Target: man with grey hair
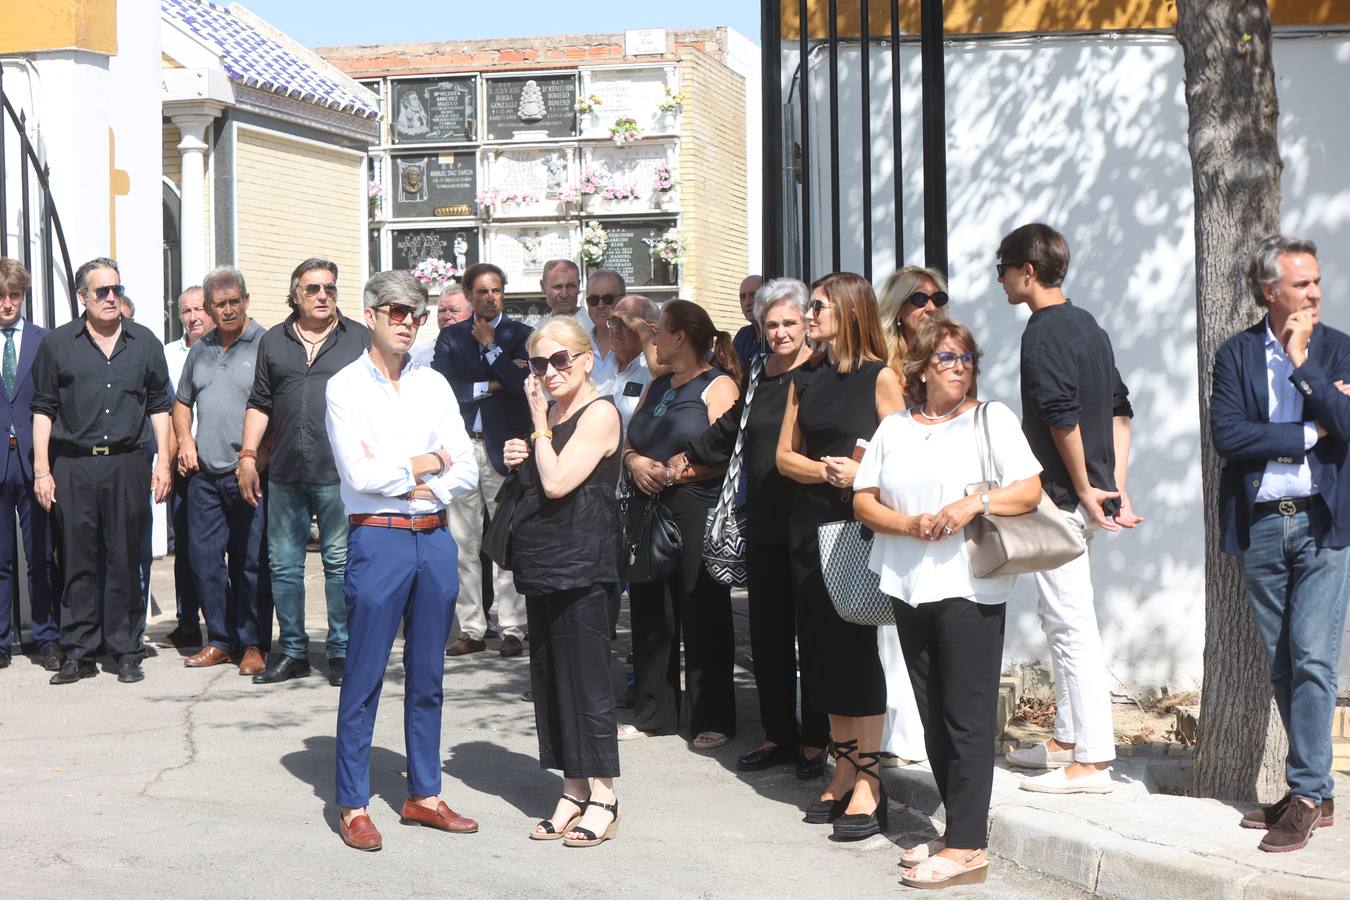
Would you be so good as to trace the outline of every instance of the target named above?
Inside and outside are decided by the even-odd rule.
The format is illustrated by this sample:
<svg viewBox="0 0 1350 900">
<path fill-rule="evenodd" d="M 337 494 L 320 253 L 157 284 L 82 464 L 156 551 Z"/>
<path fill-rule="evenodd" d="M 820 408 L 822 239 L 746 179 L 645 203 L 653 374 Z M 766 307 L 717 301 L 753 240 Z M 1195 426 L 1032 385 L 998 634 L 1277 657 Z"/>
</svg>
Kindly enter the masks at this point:
<svg viewBox="0 0 1350 900">
<path fill-rule="evenodd" d="M 1350 582 L 1350 404 L 1340 384 L 1350 378 L 1350 336 L 1320 323 L 1321 277 L 1315 244 L 1306 240 L 1273 234 L 1258 242 L 1247 276 L 1256 304 L 1266 313 L 1260 322 L 1228 339 L 1216 352 L 1210 410 L 1215 449 L 1225 462 L 1218 493 L 1223 551 L 1240 557 L 1247 594 L 1266 654 L 1276 704 L 1289 741 L 1285 778 L 1290 790 L 1279 803 L 1247 813 L 1241 826 L 1267 830 L 1259 849 L 1278 853 L 1303 848 L 1317 827 L 1331 824 L 1334 815 L 1331 731 L 1336 702 L 1338 664 Z"/>
<path fill-rule="evenodd" d="M 654 377 L 669 370 L 656 361 L 654 338 L 660 308 L 648 297 L 634 294 L 623 297 L 615 306 L 607 321 L 611 342 L 611 350 L 615 363 L 605 383 L 596 382 L 599 393 L 610 395 L 619 411 L 625 433 L 645 389 Z"/>
<path fill-rule="evenodd" d="M 190 349 L 177 389 L 172 420 L 178 441 L 177 468 L 183 478 L 191 477 L 188 499 L 190 543 L 182 548 L 189 557 L 207 625 L 207 644 L 183 663 L 189 668 L 210 667 L 238 659 L 240 675 L 254 676 L 265 670 L 264 652 L 270 644 L 270 581 L 263 559 L 265 504 L 252 505 L 242 498 L 236 475 L 246 406 L 253 385 L 258 349 L 266 329 L 248 316 L 249 298 L 243 274 L 225 265 L 210 272 L 203 281 L 205 306 L 215 326 Z"/>
<path fill-rule="evenodd" d="M 409 355 L 413 365 L 429 365 L 434 354 L 435 345 L 440 331 L 452 324 L 467 320 L 472 314 L 472 310 L 466 297 L 462 285 L 458 282 L 452 282 L 444 288 L 439 296 L 436 311 L 436 328 L 419 328 L 419 335 Z"/>
<path fill-rule="evenodd" d="M 611 352 L 610 335 L 608 323 L 614 307 L 627 293 L 626 281 L 621 274 L 614 270 L 600 269 L 591 273 L 586 285 L 586 300 L 587 310 L 593 325 L 591 332 L 592 349 L 596 357 L 596 365 L 592 372 L 592 380 L 598 385 L 606 384 L 612 379 L 616 370 L 616 361 Z"/>
<path fill-rule="evenodd" d="M 371 337 L 370 349 L 331 378 L 326 390 L 326 427 L 340 481 L 341 498 L 350 527 L 350 563 L 345 572 L 344 592 L 350 613 L 347 666 L 338 706 L 336 784 L 340 835 L 347 846 L 366 851 L 380 850 L 383 839 L 369 816 L 370 750 L 380 694 L 393 642 L 402 625 L 404 678 L 407 799 L 401 808 L 401 820 L 453 833 L 474 833 L 478 823 L 454 813 L 440 798 L 443 649 L 449 635 L 458 591 L 455 542 L 448 530 L 446 509 L 452 498 L 478 489 L 478 467 L 452 388 L 435 369 L 408 365 L 407 354 L 427 316 L 426 290 L 406 272 L 380 272 L 365 285 L 363 315 Z"/>
</svg>

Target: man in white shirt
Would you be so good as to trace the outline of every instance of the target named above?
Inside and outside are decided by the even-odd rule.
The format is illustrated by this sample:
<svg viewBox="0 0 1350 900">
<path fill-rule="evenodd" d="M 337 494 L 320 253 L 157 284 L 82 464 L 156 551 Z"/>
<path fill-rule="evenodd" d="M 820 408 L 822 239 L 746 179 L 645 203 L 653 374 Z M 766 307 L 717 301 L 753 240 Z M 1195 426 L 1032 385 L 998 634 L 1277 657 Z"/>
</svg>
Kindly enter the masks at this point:
<svg viewBox="0 0 1350 900">
<path fill-rule="evenodd" d="M 338 710 L 336 779 L 342 839 L 356 850 L 379 850 L 383 840 L 368 815 L 370 750 L 380 694 L 392 646 L 401 624 L 404 636 L 405 725 L 408 797 L 400 813 L 403 820 L 454 833 L 476 832 L 477 822 L 457 815 L 440 799 L 443 650 L 450 630 L 458 588 L 455 564 L 456 546 L 448 531 L 446 509 L 452 498 L 477 488 L 478 468 L 450 386 L 430 368 L 409 365 L 407 354 L 427 313 L 427 291 L 406 272 L 380 272 L 367 281 L 363 295 L 364 317 L 371 339 L 371 349 L 332 377 L 328 385 L 326 425 L 350 527 L 344 589 L 349 611 L 347 657 Z"/>
<path fill-rule="evenodd" d="M 414 365 L 429 365 L 433 356 L 435 345 L 441 330 L 449 326 L 466 320 L 473 314 L 461 284 L 453 282 L 444 288 L 439 297 L 436 312 L 436 328 L 422 328 L 409 355 Z"/>
<path fill-rule="evenodd" d="M 598 385 L 606 383 L 614 375 L 615 361 L 611 353 L 610 334 L 607 324 L 615 306 L 626 294 L 626 282 L 622 275 L 615 271 L 602 269 L 594 271 L 588 280 L 586 290 L 586 304 L 590 319 L 594 324 L 591 330 L 592 349 L 596 358 L 596 367 L 592 372 L 592 381 Z"/>
<path fill-rule="evenodd" d="M 611 339 L 611 354 L 614 362 L 608 373 L 607 382 L 596 385 L 601 393 L 610 395 L 618 408 L 625 433 L 631 419 L 647 386 L 656 374 L 663 374 L 666 369 L 656 362 L 654 339 L 660 308 L 650 299 L 641 295 L 628 295 L 617 303 L 607 321 Z"/>
</svg>

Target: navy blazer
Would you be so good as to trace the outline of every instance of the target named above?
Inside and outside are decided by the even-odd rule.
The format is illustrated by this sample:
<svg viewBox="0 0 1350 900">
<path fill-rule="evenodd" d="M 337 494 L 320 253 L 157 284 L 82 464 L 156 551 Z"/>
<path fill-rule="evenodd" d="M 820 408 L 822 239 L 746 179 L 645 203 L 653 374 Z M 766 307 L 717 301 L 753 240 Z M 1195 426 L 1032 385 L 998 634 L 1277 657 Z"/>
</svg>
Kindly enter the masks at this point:
<svg viewBox="0 0 1350 900">
<path fill-rule="evenodd" d="M 8 396 L 0 381 L 0 396 L 5 399 L 0 405 L 0 435 L 8 435 L 10 424 L 14 427 L 19 451 L 18 455 L 24 476 L 29 483 L 33 481 L 33 451 L 31 402 L 33 397 L 33 386 L 31 371 L 39 347 L 50 331 L 24 319 L 16 370 L 14 395 Z M 3 335 L 0 335 L 0 352 L 3 352 Z M 0 476 L 3 472 L 5 463 L 0 463 Z"/>
<path fill-rule="evenodd" d="M 1267 327 L 1266 318 L 1228 340 L 1216 352 L 1210 408 L 1211 428 L 1216 450 L 1225 461 L 1220 483 L 1219 508 L 1223 552 L 1237 554 L 1247 550 L 1252 510 L 1267 462 L 1299 463 L 1305 458 L 1304 423 L 1270 423 L 1265 343 Z M 1290 380 L 1303 396 L 1304 420 L 1316 420 L 1328 433 L 1306 454 L 1314 480 L 1333 520 L 1326 546 L 1338 548 L 1350 545 L 1350 477 L 1347 448 L 1350 443 L 1350 400 L 1332 383 L 1337 380 L 1350 381 L 1350 336 L 1319 323 L 1314 327 L 1304 365 L 1295 369 Z"/>
<path fill-rule="evenodd" d="M 471 333 L 475 317 L 442 328 L 435 345 L 431 366 L 448 380 L 459 403 L 466 430 L 472 433 L 476 415 L 481 411 L 483 437 L 487 454 L 494 468 L 504 476 L 508 471 L 503 459 L 503 446 L 509 438 L 527 438 L 533 427 L 523 386 L 528 375 L 526 341 L 532 329 L 524 323 L 503 316 L 495 332 L 495 342 L 502 351 L 491 365 L 487 363 L 480 345 Z M 501 385 L 500 389 L 484 397 L 474 398 L 474 383 L 492 381 Z"/>
</svg>

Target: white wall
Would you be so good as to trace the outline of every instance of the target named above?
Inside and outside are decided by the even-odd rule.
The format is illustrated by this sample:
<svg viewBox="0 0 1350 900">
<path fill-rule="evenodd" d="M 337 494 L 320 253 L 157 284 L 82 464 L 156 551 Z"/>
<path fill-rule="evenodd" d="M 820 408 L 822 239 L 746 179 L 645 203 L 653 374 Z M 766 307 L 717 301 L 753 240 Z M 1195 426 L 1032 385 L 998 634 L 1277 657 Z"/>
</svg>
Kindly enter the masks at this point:
<svg viewBox="0 0 1350 900">
<path fill-rule="evenodd" d="M 1170 35 L 969 41 L 947 46 L 948 204 L 952 306 L 948 310 L 971 326 L 986 350 L 980 393 L 1019 408 L 1018 345 L 1026 311 L 1009 308 L 995 280 L 994 255 L 1000 236 L 1025 221 L 1045 220 L 1066 234 L 1074 255 L 1065 290 L 1074 301 L 1092 312 L 1112 336 L 1121 374 L 1130 388 L 1136 414 L 1129 486 L 1136 509 L 1149 520 L 1136 532 L 1098 538 L 1092 551 L 1098 613 L 1111 674 L 1134 689 L 1161 684 L 1184 690 L 1198 685 L 1202 672 L 1204 580 L 1195 332 L 1193 207 L 1181 51 Z M 1350 132 L 1340 91 L 1350 80 L 1350 38 L 1294 39 L 1284 36 L 1275 47 L 1281 107 L 1285 230 L 1318 240 L 1326 285 L 1325 319 L 1338 328 L 1350 326 L 1350 310 L 1335 298 L 1350 287 L 1350 173 L 1342 163 Z M 873 280 L 880 282 L 894 269 L 889 50 L 872 50 L 873 196 L 870 208 L 863 203 L 858 159 L 861 128 L 858 49 L 842 48 L 840 96 L 842 268 L 860 271 L 863 209 L 874 223 Z M 923 262 L 923 207 L 918 46 L 901 49 L 905 264 Z M 811 64 L 812 166 L 816 274 L 829 269 L 829 186 L 827 56 L 821 52 Z M 1009 662 L 1046 658 L 1029 584 L 1022 584 L 1010 604 L 1006 649 Z"/>
</svg>

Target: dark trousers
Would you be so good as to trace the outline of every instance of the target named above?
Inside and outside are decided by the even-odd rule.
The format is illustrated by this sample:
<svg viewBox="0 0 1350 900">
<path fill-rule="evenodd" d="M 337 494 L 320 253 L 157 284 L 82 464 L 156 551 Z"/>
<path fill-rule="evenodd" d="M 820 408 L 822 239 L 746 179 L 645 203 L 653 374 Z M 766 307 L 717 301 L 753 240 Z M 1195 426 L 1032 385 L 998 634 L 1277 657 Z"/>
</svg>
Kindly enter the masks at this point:
<svg viewBox="0 0 1350 900">
<path fill-rule="evenodd" d="M 793 747 L 800 745 L 822 748 L 829 742 L 829 730 L 827 716 L 811 703 L 810 681 L 813 676 L 804 665 L 801 672 L 801 724 L 799 729 L 797 717 L 798 673 L 797 646 L 797 626 L 798 606 L 792 587 L 788 545 L 748 542 L 746 546 L 751 649 L 761 717 L 766 739 L 780 746 Z"/>
<path fill-rule="evenodd" d="M 179 625 L 190 628 L 198 626 L 201 609 L 190 559 L 191 536 L 189 518 L 188 493 L 193 476 L 182 476 L 175 472 L 170 507 L 173 533 L 174 571 L 176 599 L 176 618 Z"/>
<path fill-rule="evenodd" d="M 404 729 L 407 760 L 407 788 L 410 795 L 437 796 L 442 788 L 440 742 L 443 693 L 444 653 L 458 593 L 456 544 L 446 528 L 417 532 L 371 526 L 350 527 L 343 589 L 348 613 L 346 665 L 338 707 L 336 776 L 337 802 L 343 808 L 365 807 L 369 799 L 369 759 L 378 704 L 392 645 L 402 623 L 404 636 Z"/>
<path fill-rule="evenodd" d="M 93 658 L 101 643 L 117 658 L 129 658 L 139 662 L 144 655 L 139 636 L 145 616 L 139 573 L 142 537 L 149 510 L 150 468 L 143 453 L 136 451 L 108 456 L 58 456 L 53 463 L 57 525 L 61 538 L 64 578 L 61 602 L 61 647 L 68 659 Z M 103 618 L 100 628 L 100 555 L 106 562 L 106 581 L 103 593 Z"/>
<path fill-rule="evenodd" d="M 629 586 L 635 677 L 635 726 L 642 731 L 655 734 L 676 733 L 680 717 L 680 648 L 683 635 L 686 692 L 689 706 L 691 736 L 708 731 L 734 735 L 736 722 L 733 679 L 734 641 L 729 587 L 714 580 L 703 566 L 702 545 L 707 513 L 715 499 L 703 499 L 684 486 L 662 498 L 675 519 L 684 543 L 682 558 L 671 575 L 659 581 Z"/>
<path fill-rule="evenodd" d="M 530 638 L 530 669 L 541 769 L 560 769 L 567 778 L 617 777 L 619 773 L 616 709 L 610 670 L 610 604 L 618 592 L 615 583 L 561 591 L 526 598 L 527 622 Z"/>
<path fill-rule="evenodd" d="M 963 849 L 985 848 L 994 765 L 995 723 L 1006 610 L 1006 604 L 981 604 L 959 597 L 915 606 L 893 599 L 897 629 L 923 726 L 930 767 L 947 812 L 946 839 L 948 846 Z"/>
<path fill-rule="evenodd" d="M 188 551 L 207 626 L 207 644 L 230 653 L 251 646 L 267 650 L 271 616 L 269 576 L 262 564 L 265 540 L 265 502 L 255 508 L 244 500 L 239 490 L 235 473 L 212 474 L 203 471 L 195 474 L 190 483 L 188 502 L 189 531 L 192 536 Z"/>
<path fill-rule="evenodd" d="M 32 483 L 23 472 L 17 446 L 0 447 L 0 453 L 8 453 L 0 483 L 0 654 L 11 653 L 11 626 L 19 595 L 19 585 L 15 578 L 18 540 L 22 540 L 27 569 L 33 640 L 39 647 L 59 640 L 58 611 L 59 586 L 48 515 L 34 497 Z M 18 533 L 15 528 L 17 513 Z"/>
</svg>

